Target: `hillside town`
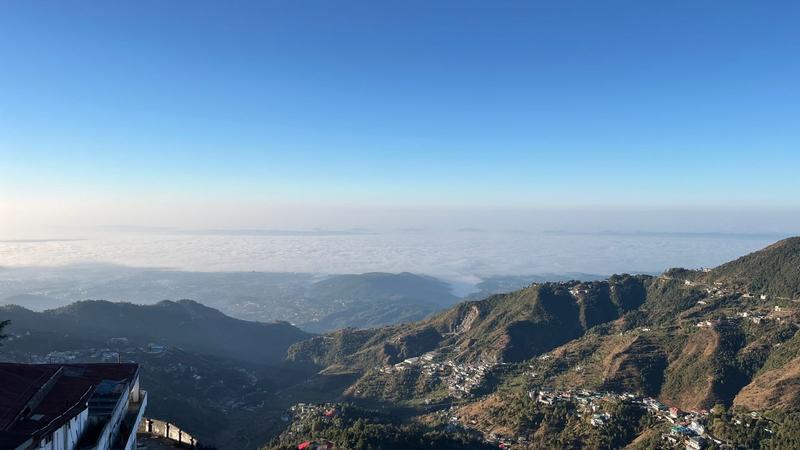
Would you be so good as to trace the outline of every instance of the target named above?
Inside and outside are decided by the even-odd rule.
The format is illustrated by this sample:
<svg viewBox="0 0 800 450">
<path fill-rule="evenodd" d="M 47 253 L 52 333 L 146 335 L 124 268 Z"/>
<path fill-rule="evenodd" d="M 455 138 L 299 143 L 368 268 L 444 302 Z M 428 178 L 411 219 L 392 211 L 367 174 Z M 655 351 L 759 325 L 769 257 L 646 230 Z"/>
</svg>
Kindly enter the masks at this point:
<svg viewBox="0 0 800 450">
<path fill-rule="evenodd" d="M 52 364 L 91 361 L 96 362 L 118 362 L 124 359 L 130 359 L 133 355 L 142 354 L 154 356 L 161 355 L 167 351 L 167 346 L 153 343 L 143 346 L 132 346 L 126 337 L 109 339 L 106 347 L 90 347 L 65 350 L 56 350 L 45 353 L 28 352 L 24 354 L 17 354 L 19 352 L 5 351 L 0 347 L 0 355 L 6 360 L 39 364 Z M 11 334 L 7 339 L 9 343 L 17 339 L 24 336 Z"/>
<path fill-rule="evenodd" d="M 688 450 L 698 450 L 708 447 L 711 443 L 721 447 L 729 447 L 728 443 L 710 433 L 708 427 L 709 410 L 682 411 L 678 408 L 665 405 L 654 398 L 640 396 L 630 392 L 620 393 L 593 391 L 583 389 L 554 391 L 554 390 L 530 390 L 526 395 L 542 408 L 548 408 L 560 404 L 566 404 L 588 425 L 594 428 L 604 428 L 612 420 L 611 407 L 621 402 L 639 407 L 670 428 L 661 434 L 662 443 L 673 448 L 684 448 Z M 532 437 L 525 435 L 506 435 L 495 432 L 481 423 L 481 419 L 461 413 L 457 406 L 437 413 L 447 420 L 449 431 L 461 430 L 477 432 L 483 435 L 486 442 L 496 444 L 501 448 L 509 449 L 527 444 Z M 752 412 L 734 420 L 734 425 L 749 427 L 748 420 L 761 418 L 760 412 Z M 772 430 L 765 429 L 769 434 Z"/>
<path fill-rule="evenodd" d="M 452 360 L 437 361 L 440 353 L 432 351 L 418 357 L 408 358 L 398 364 L 382 366 L 378 369 L 380 373 L 390 373 L 413 370 L 419 371 L 428 377 L 431 383 L 444 382 L 452 398 L 461 399 L 472 397 L 491 371 L 503 363 L 479 363 L 475 364 L 463 363 L 458 363 Z"/>
<path fill-rule="evenodd" d="M 641 406 L 658 419 L 671 425 L 670 432 L 662 434 L 662 439 L 672 444 L 677 445 L 685 444 L 687 449 L 698 449 L 705 448 L 707 440 L 711 440 L 719 445 L 724 443 L 706 432 L 706 420 L 709 415 L 709 411 L 704 409 L 699 411 L 682 411 L 676 407 L 668 407 L 652 397 L 642 397 L 632 393 L 616 393 L 581 390 L 551 391 L 540 390 L 528 392 L 529 397 L 544 405 L 552 405 L 558 402 L 570 402 L 575 406 L 579 416 L 588 421 L 592 427 L 605 427 L 612 416 L 605 408 L 614 402 L 624 402 L 629 404 Z"/>
</svg>

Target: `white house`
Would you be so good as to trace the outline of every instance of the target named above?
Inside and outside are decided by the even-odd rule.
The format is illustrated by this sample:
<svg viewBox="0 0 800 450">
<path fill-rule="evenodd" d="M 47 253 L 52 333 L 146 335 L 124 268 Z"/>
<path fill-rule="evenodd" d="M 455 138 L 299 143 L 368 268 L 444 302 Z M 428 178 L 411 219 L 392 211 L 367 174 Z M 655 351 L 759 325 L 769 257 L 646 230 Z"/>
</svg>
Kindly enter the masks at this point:
<svg viewBox="0 0 800 450">
<path fill-rule="evenodd" d="M 78 449 L 105 450 L 113 448 L 131 450 L 136 448 L 136 432 L 145 410 L 147 402 L 147 393 L 140 389 L 138 364 L 24 364 L 0 363 L 0 424 L 0 448 L 15 450 L 71 450 Z"/>
</svg>

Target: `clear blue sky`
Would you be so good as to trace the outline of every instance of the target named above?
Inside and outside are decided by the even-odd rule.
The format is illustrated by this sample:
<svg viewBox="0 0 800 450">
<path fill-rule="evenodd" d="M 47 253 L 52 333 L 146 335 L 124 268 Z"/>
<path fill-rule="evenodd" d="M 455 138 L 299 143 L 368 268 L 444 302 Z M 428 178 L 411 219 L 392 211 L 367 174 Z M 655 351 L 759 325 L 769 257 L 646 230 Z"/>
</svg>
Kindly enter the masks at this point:
<svg viewBox="0 0 800 450">
<path fill-rule="evenodd" d="M 7 202 L 37 198 L 145 198 L 157 196 L 340 204 L 542 207 L 624 206 L 800 209 L 800 3 L 794 1 L 554 1 L 550 2 L 312 1 L 204 2 L 200 1 L 44 2 L 26 0 L 0 2 L 0 187 Z"/>
</svg>

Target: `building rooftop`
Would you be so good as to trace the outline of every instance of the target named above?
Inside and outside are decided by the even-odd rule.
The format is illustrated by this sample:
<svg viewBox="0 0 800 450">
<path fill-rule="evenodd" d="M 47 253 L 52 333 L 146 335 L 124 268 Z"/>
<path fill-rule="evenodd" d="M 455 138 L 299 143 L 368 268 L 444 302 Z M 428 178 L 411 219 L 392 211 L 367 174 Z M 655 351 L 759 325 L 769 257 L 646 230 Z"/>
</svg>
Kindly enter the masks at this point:
<svg viewBox="0 0 800 450">
<path fill-rule="evenodd" d="M 28 364 L 0 363 L 0 448 L 14 448 L 23 443 L 29 438 L 41 436 L 59 427 L 88 407 L 88 403 L 94 394 L 105 395 L 113 393 L 117 386 L 134 380 L 138 372 L 138 364 Z M 98 386 L 102 391 L 97 392 Z"/>
</svg>

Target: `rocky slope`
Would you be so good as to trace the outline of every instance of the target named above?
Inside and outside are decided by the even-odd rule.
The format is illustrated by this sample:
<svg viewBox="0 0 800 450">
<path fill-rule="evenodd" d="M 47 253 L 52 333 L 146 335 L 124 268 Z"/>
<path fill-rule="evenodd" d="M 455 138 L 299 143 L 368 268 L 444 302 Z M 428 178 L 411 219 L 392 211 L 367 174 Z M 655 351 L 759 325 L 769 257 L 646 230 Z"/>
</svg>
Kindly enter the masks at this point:
<svg viewBox="0 0 800 450">
<path fill-rule="evenodd" d="M 576 282 L 535 284 L 513 293 L 496 295 L 483 300 L 462 303 L 427 320 L 410 324 L 367 330 L 343 330 L 297 344 L 289 350 L 289 360 L 320 365 L 343 364 L 363 368 L 379 363 L 391 364 L 432 351 L 439 351 L 458 361 L 523 361 L 578 337 L 591 327 L 616 318 L 642 304 L 645 299 L 645 285 L 649 276 L 614 276 L 607 281 L 583 283 Z"/>
</svg>

